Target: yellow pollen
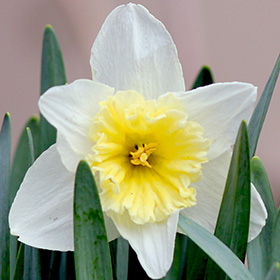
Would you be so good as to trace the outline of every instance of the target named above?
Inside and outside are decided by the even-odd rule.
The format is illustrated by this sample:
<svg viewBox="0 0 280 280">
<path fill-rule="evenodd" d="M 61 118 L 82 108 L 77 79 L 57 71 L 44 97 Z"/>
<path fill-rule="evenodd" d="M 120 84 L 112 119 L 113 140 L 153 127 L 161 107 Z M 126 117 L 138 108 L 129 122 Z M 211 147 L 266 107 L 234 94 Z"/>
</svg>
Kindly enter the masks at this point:
<svg viewBox="0 0 280 280">
<path fill-rule="evenodd" d="M 134 165 L 139 165 L 146 166 L 150 168 L 152 168 L 152 167 L 148 161 L 149 156 L 156 150 L 156 147 L 160 144 L 156 143 L 145 144 L 147 143 L 143 144 L 143 147 L 140 147 L 136 146 L 137 150 L 138 151 L 133 152 L 129 152 L 132 157 L 131 163 Z"/>
</svg>

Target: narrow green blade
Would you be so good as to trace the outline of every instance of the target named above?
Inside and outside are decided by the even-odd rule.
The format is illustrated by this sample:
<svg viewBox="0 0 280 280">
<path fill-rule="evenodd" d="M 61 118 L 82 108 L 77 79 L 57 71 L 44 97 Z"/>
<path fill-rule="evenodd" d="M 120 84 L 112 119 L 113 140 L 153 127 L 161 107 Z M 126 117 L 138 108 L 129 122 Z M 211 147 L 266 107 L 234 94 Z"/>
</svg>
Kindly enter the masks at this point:
<svg viewBox="0 0 280 280">
<path fill-rule="evenodd" d="M 278 262 L 277 262 L 273 264 L 270 269 L 265 279 L 266 280 L 280 280 L 280 263 Z"/>
<path fill-rule="evenodd" d="M 26 129 L 28 126 L 31 131 L 33 140 L 35 159 L 39 154 L 39 122 L 38 117 L 34 116 L 29 119 L 24 128 L 22 132 L 18 142 L 13 160 L 11 175 L 10 182 L 10 203 L 12 202 L 19 187 L 30 165 L 29 160 L 30 153 L 29 150 L 28 137 Z"/>
<path fill-rule="evenodd" d="M 41 280 L 41 269 L 39 257 L 39 250 L 35 248 L 33 248 L 22 243 L 20 243 L 16 261 L 16 266 L 13 278 L 15 280 Z"/>
<path fill-rule="evenodd" d="M 163 279 L 166 280 L 184 279 L 183 274 L 185 269 L 186 263 L 187 257 L 186 259 L 187 249 L 187 243 L 191 239 L 189 239 L 184 235 L 180 234 L 177 234 L 175 244 L 174 256 L 173 263 L 170 270 L 169 270 L 167 274 Z"/>
<path fill-rule="evenodd" d="M 275 210 L 273 198 L 268 177 L 264 167 L 261 161 L 258 157 L 254 157 L 251 161 L 251 178 L 252 182 L 261 196 L 268 212 L 268 219 L 266 220 L 266 224 L 257 238 L 248 243 L 247 254 L 249 268 L 256 280 L 261 280 L 265 279 L 265 277 L 272 264 L 271 255 L 272 250 L 271 243 L 272 232 L 273 222 L 275 214 Z"/>
<path fill-rule="evenodd" d="M 280 55 L 277 60 L 273 70 L 269 78 L 264 90 L 251 118 L 248 128 L 249 137 L 250 141 L 250 155 L 251 159 L 254 156 L 256 149 L 261 130 L 265 119 L 266 115 L 270 102 L 275 86 L 279 74 L 280 66 Z"/>
<path fill-rule="evenodd" d="M 213 83 L 214 81 L 213 76 L 211 70 L 209 66 L 203 66 L 195 80 L 194 84 L 192 85 L 192 89 L 194 89 L 198 87 L 205 86 Z"/>
<path fill-rule="evenodd" d="M 186 280 L 202 279 L 204 278 L 205 272 L 207 265 L 208 259 L 208 255 L 202 250 L 190 239 L 188 239 L 188 243 L 187 247 L 188 251 L 187 259 L 186 274 Z"/>
<path fill-rule="evenodd" d="M 20 243 L 19 249 L 17 254 L 15 270 L 14 274 L 12 279 L 17 280 L 21 280 L 23 279 L 24 261 L 24 244 L 22 243 Z"/>
<path fill-rule="evenodd" d="M 11 204 L 17 192 L 26 172 L 30 165 L 30 155 L 29 148 L 30 150 L 27 132 L 26 128 L 29 127 L 32 134 L 34 155 L 35 159 L 39 154 L 39 121 L 37 117 L 33 115 L 26 124 L 22 132 L 18 142 L 13 160 L 11 174 L 10 179 L 9 200 Z M 10 236 L 10 267 L 11 275 L 12 279 L 15 268 L 17 255 L 17 238 L 14 236 Z"/>
<path fill-rule="evenodd" d="M 129 245 L 127 241 L 121 237 L 119 237 L 117 243 L 117 248 L 116 267 L 116 271 L 117 279 L 120 280 L 126 280 L 128 276 L 128 263 L 129 249 Z"/>
<path fill-rule="evenodd" d="M 213 235 L 193 221 L 181 215 L 180 214 L 179 222 L 179 226 L 185 234 L 189 236 L 195 243 L 217 263 L 232 280 L 254 280 L 251 274 L 239 259 L 229 248 Z"/>
<path fill-rule="evenodd" d="M 10 118 L 9 114 L 6 114 L 3 121 L 2 128 L 0 134 L 0 280 L 8 280 L 10 277 L 10 266 L 9 257 L 10 239 L 10 235 L 8 222 L 9 204 L 9 188 L 10 166 L 11 144 L 11 125 Z"/>
<path fill-rule="evenodd" d="M 242 262 L 244 262 L 246 253 L 249 227 L 250 217 L 250 161 L 249 144 L 247 126 L 245 121 L 242 121 L 239 130 L 235 144 L 226 184 L 215 231 L 215 235 L 236 254 Z M 224 279 L 225 277 L 224 273 L 213 261 L 209 260 L 207 265 L 206 274 L 206 279 Z"/>
<path fill-rule="evenodd" d="M 272 234 L 272 261 L 273 263 L 277 262 L 280 263 L 280 206 L 279 206 L 274 219 Z"/>
<path fill-rule="evenodd" d="M 43 45 L 41 67 L 41 94 L 51 87 L 57 85 L 62 85 L 66 83 L 66 78 L 64 66 L 63 59 L 60 47 L 53 28 L 48 24 L 45 29 L 43 41 Z M 41 118 L 41 133 L 40 138 L 41 146 L 41 153 L 45 150 L 55 142 L 56 138 L 56 131 L 46 120 L 42 115 Z"/>
<path fill-rule="evenodd" d="M 51 258 L 49 275 L 48 279 L 52 279 L 67 280 L 75 279 L 75 278 L 74 257 L 73 252 L 63 252 L 53 251 L 52 254 Z"/>
<path fill-rule="evenodd" d="M 29 247 L 31 246 L 24 245 L 24 263 L 23 276 L 23 280 L 30 280 L 28 279 L 36 280 L 40 280 L 41 278 L 41 268 L 39 251 L 37 248 Z"/>
<path fill-rule="evenodd" d="M 75 184 L 74 207 L 74 228 L 75 250 L 74 254 L 76 274 L 76 278 L 80 280 L 103 279 L 101 280 L 113 279 L 110 255 L 102 209 L 100 203 L 99 196 L 93 176 L 90 168 L 85 161 L 81 161 L 77 170 Z"/>
</svg>

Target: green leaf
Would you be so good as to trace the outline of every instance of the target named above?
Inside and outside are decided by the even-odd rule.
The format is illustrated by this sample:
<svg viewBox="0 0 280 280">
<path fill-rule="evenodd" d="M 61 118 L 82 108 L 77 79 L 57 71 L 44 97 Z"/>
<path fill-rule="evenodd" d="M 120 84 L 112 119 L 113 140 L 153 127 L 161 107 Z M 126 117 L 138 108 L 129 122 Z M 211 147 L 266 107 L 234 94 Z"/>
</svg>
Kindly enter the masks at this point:
<svg viewBox="0 0 280 280">
<path fill-rule="evenodd" d="M 31 246 L 24 245 L 24 263 L 23 276 L 23 280 L 30 280 L 28 279 L 36 280 L 40 280 L 41 278 L 41 268 L 39 251 L 37 248 L 29 247 Z"/>
<path fill-rule="evenodd" d="M 280 56 L 278 56 L 278 58 L 276 62 L 273 70 L 270 76 L 259 101 L 255 109 L 249 124 L 248 129 L 249 136 L 250 142 L 250 155 L 251 159 L 254 156 L 261 131 L 266 115 L 270 102 L 275 86 L 279 74 L 280 66 Z"/>
<path fill-rule="evenodd" d="M 186 235 L 190 238 L 206 253 L 217 263 L 232 280 L 255 280 L 250 273 L 237 256 L 224 244 L 216 237 L 200 226 L 193 221 L 184 216 L 180 215 L 179 220 L 179 226 Z"/>
<path fill-rule="evenodd" d="M 280 206 L 279 206 L 274 219 L 272 234 L 272 261 L 273 263 L 276 262 L 280 263 Z"/>
<path fill-rule="evenodd" d="M 25 125 L 18 142 L 13 160 L 11 175 L 10 180 L 10 204 L 11 204 L 20 185 L 30 165 L 29 158 L 30 157 L 29 146 L 27 131 L 28 126 L 32 134 L 34 149 L 35 158 L 37 158 L 39 154 L 39 121 L 37 117 L 33 115 L 28 121 Z"/>
<path fill-rule="evenodd" d="M 215 231 L 215 235 L 237 255 L 242 262 L 244 262 L 246 253 L 249 228 L 250 216 L 250 161 L 249 144 L 247 126 L 245 121 L 242 120 L 234 147 L 233 154 L 230 166 L 219 214 Z M 207 265 L 206 274 L 207 279 L 224 279 L 224 273 L 213 261 L 209 260 Z"/>
<path fill-rule="evenodd" d="M 27 132 L 27 128 L 28 126 L 32 134 L 34 155 L 35 159 L 39 154 L 39 121 L 37 117 L 33 115 L 26 124 L 22 132 L 18 142 L 14 156 L 13 161 L 10 179 L 9 200 L 11 206 L 12 202 L 28 169 L 30 165 L 30 150 Z M 13 278 L 13 274 L 15 269 L 17 254 L 17 250 L 18 244 L 16 236 L 10 236 L 10 264 L 11 278 Z"/>
<path fill-rule="evenodd" d="M 75 279 L 74 258 L 74 256 L 73 252 L 62 252 L 54 251 L 51 258 L 49 275 L 48 279 L 50 280 L 55 279 L 64 280 L 71 279 Z"/>
<path fill-rule="evenodd" d="M 280 263 L 278 262 L 277 262 L 273 264 L 270 269 L 265 279 L 266 280 L 280 280 Z"/>
<path fill-rule="evenodd" d="M 117 248 L 116 267 L 116 271 L 117 279 L 120 280 L 126 280 L 128 275 L 128 263 L 129 249 L 129 245 L 127 241 L 121 237 L 119 237 L 117 243 Z"/>
<path fill-rule="evenodd" d="M 110 255 L 102 209 L 100 203 L 98 191 L 90 168 L 85 161 L 81 161 L 79 164 L 76 175 L 74 201 L 74 230 L 75 250 L 74 254 L 75 262 L 76 276 L 78 280 L 90 279 L 113 279 Z"/>
<path fill-rule="evenodd" d="M 205 65 L 206 66 L 203 66 L 195 80 L 194 84 L 192 85 L 192 89 L 194 89 L 201 86 L 205 86 L 213 83 L 214 81 L 212 73 L 210 67 Z"/>
<path fill-rule="evenodd" d="M 183 274 L 185 269 L 186 263 L 187 257 L 186 259 L 187 249 L 187 243 L 189 240 L 186 236 L 181 234 L 177 234 L 176 239 L 175 246 L 173 263 L 170 270 L 169 270 L 167 274 L 163 279 L 168 280 L 183 279 Z"/>
<path fill-rule="evenodd" d="M 258 157 L 254 157 L 251 161 L 251 178 L 252 182 L 261 196 L 268 212 L 268 217 L 266 221 L 266 224 L 263 228 L 261 233 L 253 240 L 248 244 L 247 253 L 248 262 L 249 268 L 256 280 L 263 280 L 265 277 L 272 263 L 271 256 L 272 249 L 271 244 L 273 222 L 275 214 L 275 208 L 272 194 L 268 177 L 264 167 L 261 161 Z"/>
<path fill-rule="evenodd" d="M 64 66 L 63 59 L 60 47 L 53 28 L 48 24 L 45 29 L 43 41 L 43 45 L 41 67 L 41 94 L 51 87 L 58 85 L 64 85 L 66 82 L 66 78 Z M 55 128 L 50 125 L 41 114 L 41 133 L 40 138 L 41 146 L 41 153 L 45 150 L 55 142 L 56 138 L 56 132 Z"/>
<path fill-rule="evenodd" d="M 14 275 L 13 279 L 16 280 L 30 280 L 28 279 L 36 280 L 40 280 L 41 278 L 41 269 L 39 251 L 37 248 L 34 248 L 26 245 L 22 243 L 20 243 L 16 262 L 16 266 Z"/>
<path fill-rule="evenodd" d="M 188 239 L 187 251 L 188 253 L 187 257 L 186 278 L 188 280 L 199 280 L 204 278 L 205 272 L 207 265 L 208 259 L 208 255 L 202 250 L 190 239 Z"/>
<path fill-rule="evenodd" d="M 10 117 L 8 113 L 7 113 L 4 118 L 0 135 L 0 280 L 9 280 L 10 276 L 9 247 L 10 239 L 10 235 L 8 222 L 9 204 L 9 188 L 10 166 L 11 144 L 11 126 Z"/>
<path fill-rule="evenodd" d="M 17 280 L 21 280 L 23 279 L 24 261 L 24 244 L 22 243 L 20 243 L 19 249 L 17 255 L 15 269 L 15 271 L 12 279 Z"/>
</svg>

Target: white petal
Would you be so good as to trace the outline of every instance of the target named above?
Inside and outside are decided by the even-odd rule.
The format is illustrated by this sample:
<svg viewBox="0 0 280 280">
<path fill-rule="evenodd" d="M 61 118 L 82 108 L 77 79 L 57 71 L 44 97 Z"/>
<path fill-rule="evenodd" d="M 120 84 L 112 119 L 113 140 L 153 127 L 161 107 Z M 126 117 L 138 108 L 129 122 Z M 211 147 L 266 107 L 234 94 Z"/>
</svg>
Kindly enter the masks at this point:
<svg viewBox="0 0 280 280">
<path fill-rule="evenodd" d="M 260 195 L 257 191 L 253 184 L 251 184 L 251 209 L 250 222 L 249 233 L 248 242 L 252 240 L 258 236 L 266 222 L 266 220 L 268 216 L 266 208 L 262 200 Z"/>
<path fill-rule="evenodd" d="M 62 251 L 73 250 L 73 201 L 74 179 L 74 173 L 67 171 L 61 162 L 59 153 L 57 152 L 56 145 L 53 145 L 39 157 L 28 171 L 16 196 L 11 208 L 9 219 L 11 234 L 19 236 L 20 241 L 34 247 Z"/>
<path fill-rule="evenodd" d="M 74 181 L 75 174 L 66 170 L 60 159 L 60 156 L 54 144 L 39 157 L 28 171 L 12 205 L 9 217 L 10 230 L 12 235 L 19 236 L 19 241 L 34 247 L 53 250 L 58 250 L 62 251 L 73 250 L 74 246 L 73 235 L 73 203 Z M 111 219 L 104 215 L 108 239 L 110 241 L 118 237 L 119 234 Z"/>
<path fill-rule="evenodd" d="M 162 278 L 170 268 L 173 260 L 176 231 L 178 222 L 178 211 L 169 217 L 167 221 L 159 223 L 149 223 L 142 225 L 137 225 L 130 220 L 129 216 L 125 214 L 122 216 L 114 216 L 113 220 L 122 237 L 128 240 L 130 244 L 137 254 L 139 261 L 150 278 L 157 279 Z"/>
<path fill-rule="evenodd" d="M 147 9 L 140 5 L 129 4 L 117 7 L 106 19 L 93 45 L 90 61 L 93 73 L 94 80 L 107 84 L 119 90 L 135 90 L 139 92 L 149 99 L 156 98 L 160 95 L 169 91 L 184 91 L 185 89 L 181 65 L 178 60 L 177 51 L 170 35 L 165 28 L 163 24 L 152 16 Z"/>
<path fill-rule="evenodd" d="M 202 176 L 203 176 L 201 180 L 191 185 L 197 190 L 197 197 L 196 195 L 197 203 L 195 206 L 182 210 L 181 213 L 192 219 L 200 225 L 212 233 L 214 232 L 215 227 L 223 194 L 224 189 L 230 161 L 231 157 L 231 151 L 229 150 L 222 155 L 206 164 L 203 165 Z"/>
<path fill-rule="evenodd" d="M 234 82 L 232 83 L 219 83 L 204 87 L 201 87 L 186 93 L 175 93 L 175 95 L 179 97 L 185 107 L 190 120 L 199 122 L 204 127 L 204 135 L 213 142 L 209 151 L 208 158 L 213 159 L 224 152 L 234 144 L 241 121 L 244 120 L 248 121 L 250 118 L 253 110 L 257 95 L 257 88 L 250 84 Z"/>
<path fill-rule="evenodd" d="M 102 84 L 88 80 L 78 80 L 68 85 L 57 86 L 50 89 L 40 98 L 39 105 L 40 110 L 46 118 L 58 131 L 58 136 L 57 147 L 67 168 L 71 171 L 74 171 L 78 161 L 91 152 L 91 148 L 93 144 L 88 137 L 89 127 L 95 114 L 99 111 L 99 102 L 106 99 L 109 95 L 113 95 L 114 89 Z M 71 158 L 73 152 L 73 162 L 69 159 L 69 155 Z M 63 159 L 67 156 L 67 160 Z"/>
<path fill-rule="evenodd" d="M 106 229 L 107 237 L 107 238 L 109 242 L 119 237 L 120 237 L 120 235 L 114 223 L 111 218 L 106 215 L 107 214 L 103 212 L 104 221 Z"/>
<path fill-rule="evenodd" d="M 210 162 L 204 165 L 202 179 L 192 185 L 197 191 L 197 205 L 183 210 L 180 212 L 184 215 L 192 219 L 199 224 L 212 233 L 214 232 L 223 194 L 230 161 L 231 155 L 231 150 L 228 151 Z M 250 224 L 248 241 L 254 239 L 260 232 L 265 223 L 267 217 L 267 213 L 263 201 L 253 185 L 251 183 L 251 203 Z"/>
</svg>

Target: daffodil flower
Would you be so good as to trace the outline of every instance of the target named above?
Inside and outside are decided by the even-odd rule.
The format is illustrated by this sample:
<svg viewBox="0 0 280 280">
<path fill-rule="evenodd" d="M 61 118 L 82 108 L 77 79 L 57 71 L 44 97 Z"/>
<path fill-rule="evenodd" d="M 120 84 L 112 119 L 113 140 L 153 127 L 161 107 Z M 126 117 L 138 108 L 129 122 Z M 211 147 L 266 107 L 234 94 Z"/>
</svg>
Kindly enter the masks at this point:
<svg viewBox="0 0 280 280">
<path fill-rule="evenodd" d="M 186 215 L 211 232 L 214 230 L 221 201 L 232 151 L 231 147 L 234 143 L 239 125 L 242 119 L 249 120 L 256 100 L 256 87 L 246 83 L 219 83 L 186 92 L 181 68 L 174 43 L 162 23 L 153 17 L 143 6 L 130 4 L 117 7 L 106 19 L 93 46 L 90 61 L 94 80 L 78 80 L 70 84 L 51 88 L 40 98 L 39 105 L 40 111 L 57 130 L 57 142 L 37 159 L 27 173 L 13 203 L 9 217 L 11 233 L 18 236 L 20 241 L 35 247 L 61 251 L 74 250 L 73 231 L 73 195 L 75 171 L 80 160 L 86 160 L 96 175 L 109 241 L 121 236 L 128 241 L 137 254 L 141 264 L 151 278 L 161 278 L 168 272 L 173 259 L 174 244 L 179 214 Z M 249 240 L 255 238 L 264 226 L 267 215 L 263 202 L 252 185 L 251 204 L 251 218 Z"/>
</svg>

